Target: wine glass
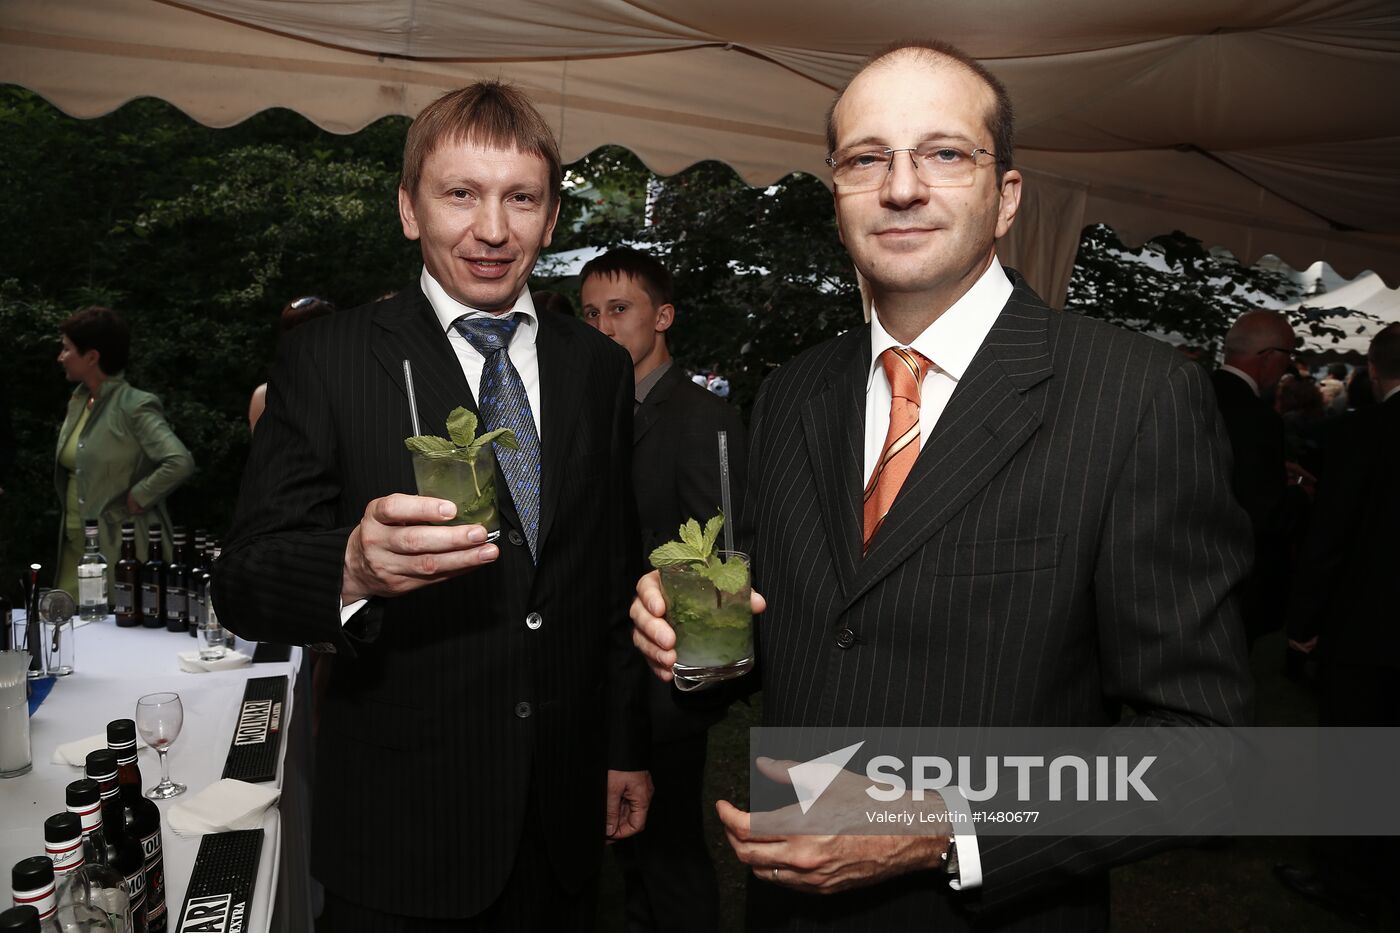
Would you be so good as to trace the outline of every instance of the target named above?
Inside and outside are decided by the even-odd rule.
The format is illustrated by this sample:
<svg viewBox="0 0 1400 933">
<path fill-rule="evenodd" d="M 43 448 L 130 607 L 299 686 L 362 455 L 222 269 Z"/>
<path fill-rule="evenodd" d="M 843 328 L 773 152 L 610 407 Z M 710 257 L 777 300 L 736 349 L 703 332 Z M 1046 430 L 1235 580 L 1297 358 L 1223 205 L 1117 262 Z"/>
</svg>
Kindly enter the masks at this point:
<svg viewBox="0 0 1400 933">
<path fill-rule="evenodd" d="M 172 782 L 169 776 L 167 758 L 168 747 L 178 738 L 183 722 L 183 709 L 180 696 L 173 692 L 147 694 L 139 698 L 135 718 L 137 728 L 144 741 L 157 751 L 160 759 L 162 776 L 161 781 L 145 793 L 146 797 L 154 799 L 169 799 L 184 793 L 187 789 L 186 785 Z"/>
</svg>

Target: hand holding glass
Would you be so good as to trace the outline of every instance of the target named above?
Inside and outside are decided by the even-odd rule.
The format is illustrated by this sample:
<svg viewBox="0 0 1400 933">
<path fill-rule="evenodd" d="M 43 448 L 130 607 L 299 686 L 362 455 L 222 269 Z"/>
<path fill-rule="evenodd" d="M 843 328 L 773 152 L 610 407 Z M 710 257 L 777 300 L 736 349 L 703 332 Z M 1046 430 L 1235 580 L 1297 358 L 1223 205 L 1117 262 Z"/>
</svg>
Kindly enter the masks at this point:
<svg viewBox="0 0 1400 933">
<path fill-rule="evenodd" d="M 183 722 L 183 710 L 181 700 L 177 693 L 168 692 L 143 695 L 138 701 L 135 719 L 137 728 L 143 740 L 159 754 L 162 776 L 160 783 L 144 793 L 146 797 L 154 799 L 168 799 L 184 793 L 188 787 L 170 780 L 167 759 L 168 748 L 179 736 Z"/>
</svg>

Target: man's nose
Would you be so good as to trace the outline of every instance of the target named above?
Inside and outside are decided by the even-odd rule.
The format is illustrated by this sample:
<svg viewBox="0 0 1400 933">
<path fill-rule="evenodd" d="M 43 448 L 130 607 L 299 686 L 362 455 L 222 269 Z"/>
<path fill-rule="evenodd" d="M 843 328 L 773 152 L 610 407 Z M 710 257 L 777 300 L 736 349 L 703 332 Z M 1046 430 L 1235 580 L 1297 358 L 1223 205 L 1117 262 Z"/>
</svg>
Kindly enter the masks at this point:
<svg viewBox="0 0 1400 933">
<path fill-rule="evenodd" d="M 929 198 L 929 189 L 918 177 L 914 160 L 914 153 L 907 151 L 896 151 L 891 154 L 891 165 L 880 191 L 880 197 L 882 205 L 893 208 L 905 208 L 927 202 Z"/>
<path fill-rule="evenodd" d="M 615 335 L 615 327 L 609 315 L 605 312 L 600 314 L 597 320 L 597 327 L 601 332 L 610 337 Z"/>
<path fill-rule="evenodd" d="M 478 241 L 491 246 L 500 246 L 505 244 L 509 236 L 509 230 L 504 205 L 494 199 L 487 198 L 482 201 L 475 214 L 472 232 Z"/>
</svg>

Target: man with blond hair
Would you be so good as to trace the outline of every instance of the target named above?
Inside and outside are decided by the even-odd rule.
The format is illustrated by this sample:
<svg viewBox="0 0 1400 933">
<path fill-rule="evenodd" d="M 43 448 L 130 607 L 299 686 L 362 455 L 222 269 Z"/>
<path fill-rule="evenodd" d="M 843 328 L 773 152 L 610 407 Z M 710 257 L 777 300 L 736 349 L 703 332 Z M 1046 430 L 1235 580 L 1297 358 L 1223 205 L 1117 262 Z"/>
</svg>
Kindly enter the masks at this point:
<svg viewBox="0 0 1400 933">
<path fill-rule="evenodd" d="M 630 479 L 632 367 L 626 351 L 571 316 L 536 314 L 526 282 L 559 217 L 561 165 L 551 130 L 522 93 L 489 81 L 446 94 L 421 112 L 408 132 L 398 199 L 403 233 L 421 245 L 424 267 L 418 282 L 386 300 L 311 322 L 282 342 L 226 549 L 216 571 L 216 599 L 225 624 L 245 637 L 301 644 L 336 655 L 320 712 L 312 851 L 313 873 L 328 889 L 323 927 L 340 931 L 581 929 L 591 925 L 603 842 L 640 831 L 650 797 L 642 668 L 630 646 L 626 608 L 639 550 Z M 478 414 L 482 430 L 511 428 L 519 449 L 496 445 L 499 540 L 475 524 L 452 525 L 454 504 L 418 494 L 405 439 L 414 433 L 409 399 L 415 398 L 423 433 L 443 435 L 450 411 L 463 406 Z M 405 383 L 404 361 L 412 363 L 414 394 Z"/>
</svg>

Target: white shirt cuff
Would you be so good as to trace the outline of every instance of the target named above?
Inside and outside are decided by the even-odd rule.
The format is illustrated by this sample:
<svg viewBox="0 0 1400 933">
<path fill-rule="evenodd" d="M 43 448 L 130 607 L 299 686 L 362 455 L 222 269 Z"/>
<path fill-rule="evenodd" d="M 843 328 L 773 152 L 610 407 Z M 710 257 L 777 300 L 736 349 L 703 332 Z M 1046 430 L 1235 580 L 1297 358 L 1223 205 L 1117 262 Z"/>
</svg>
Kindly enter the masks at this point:
<svg viewBox="0 0 1400 933">
<path fill-rule="evenodd" d="M 342 627 L 362 608 L 366 605 L 368 599 L 361 599 L 355 601 L 348 605 L 342 604 L 340 611 L 340 619 Z"/>
<path fill-rule="evenodd" d="M 977 839 L 973 827 L 971 810 L 966 800 L 957 788 L 950 787 L 939 790 L 947 809 L 956 816 L 951 825 L 958 858 L 958 873 L 949 879 L 950 887 L 957 892 L 979 888 L 982 882 L 982 873 Z"/>
</svg>

